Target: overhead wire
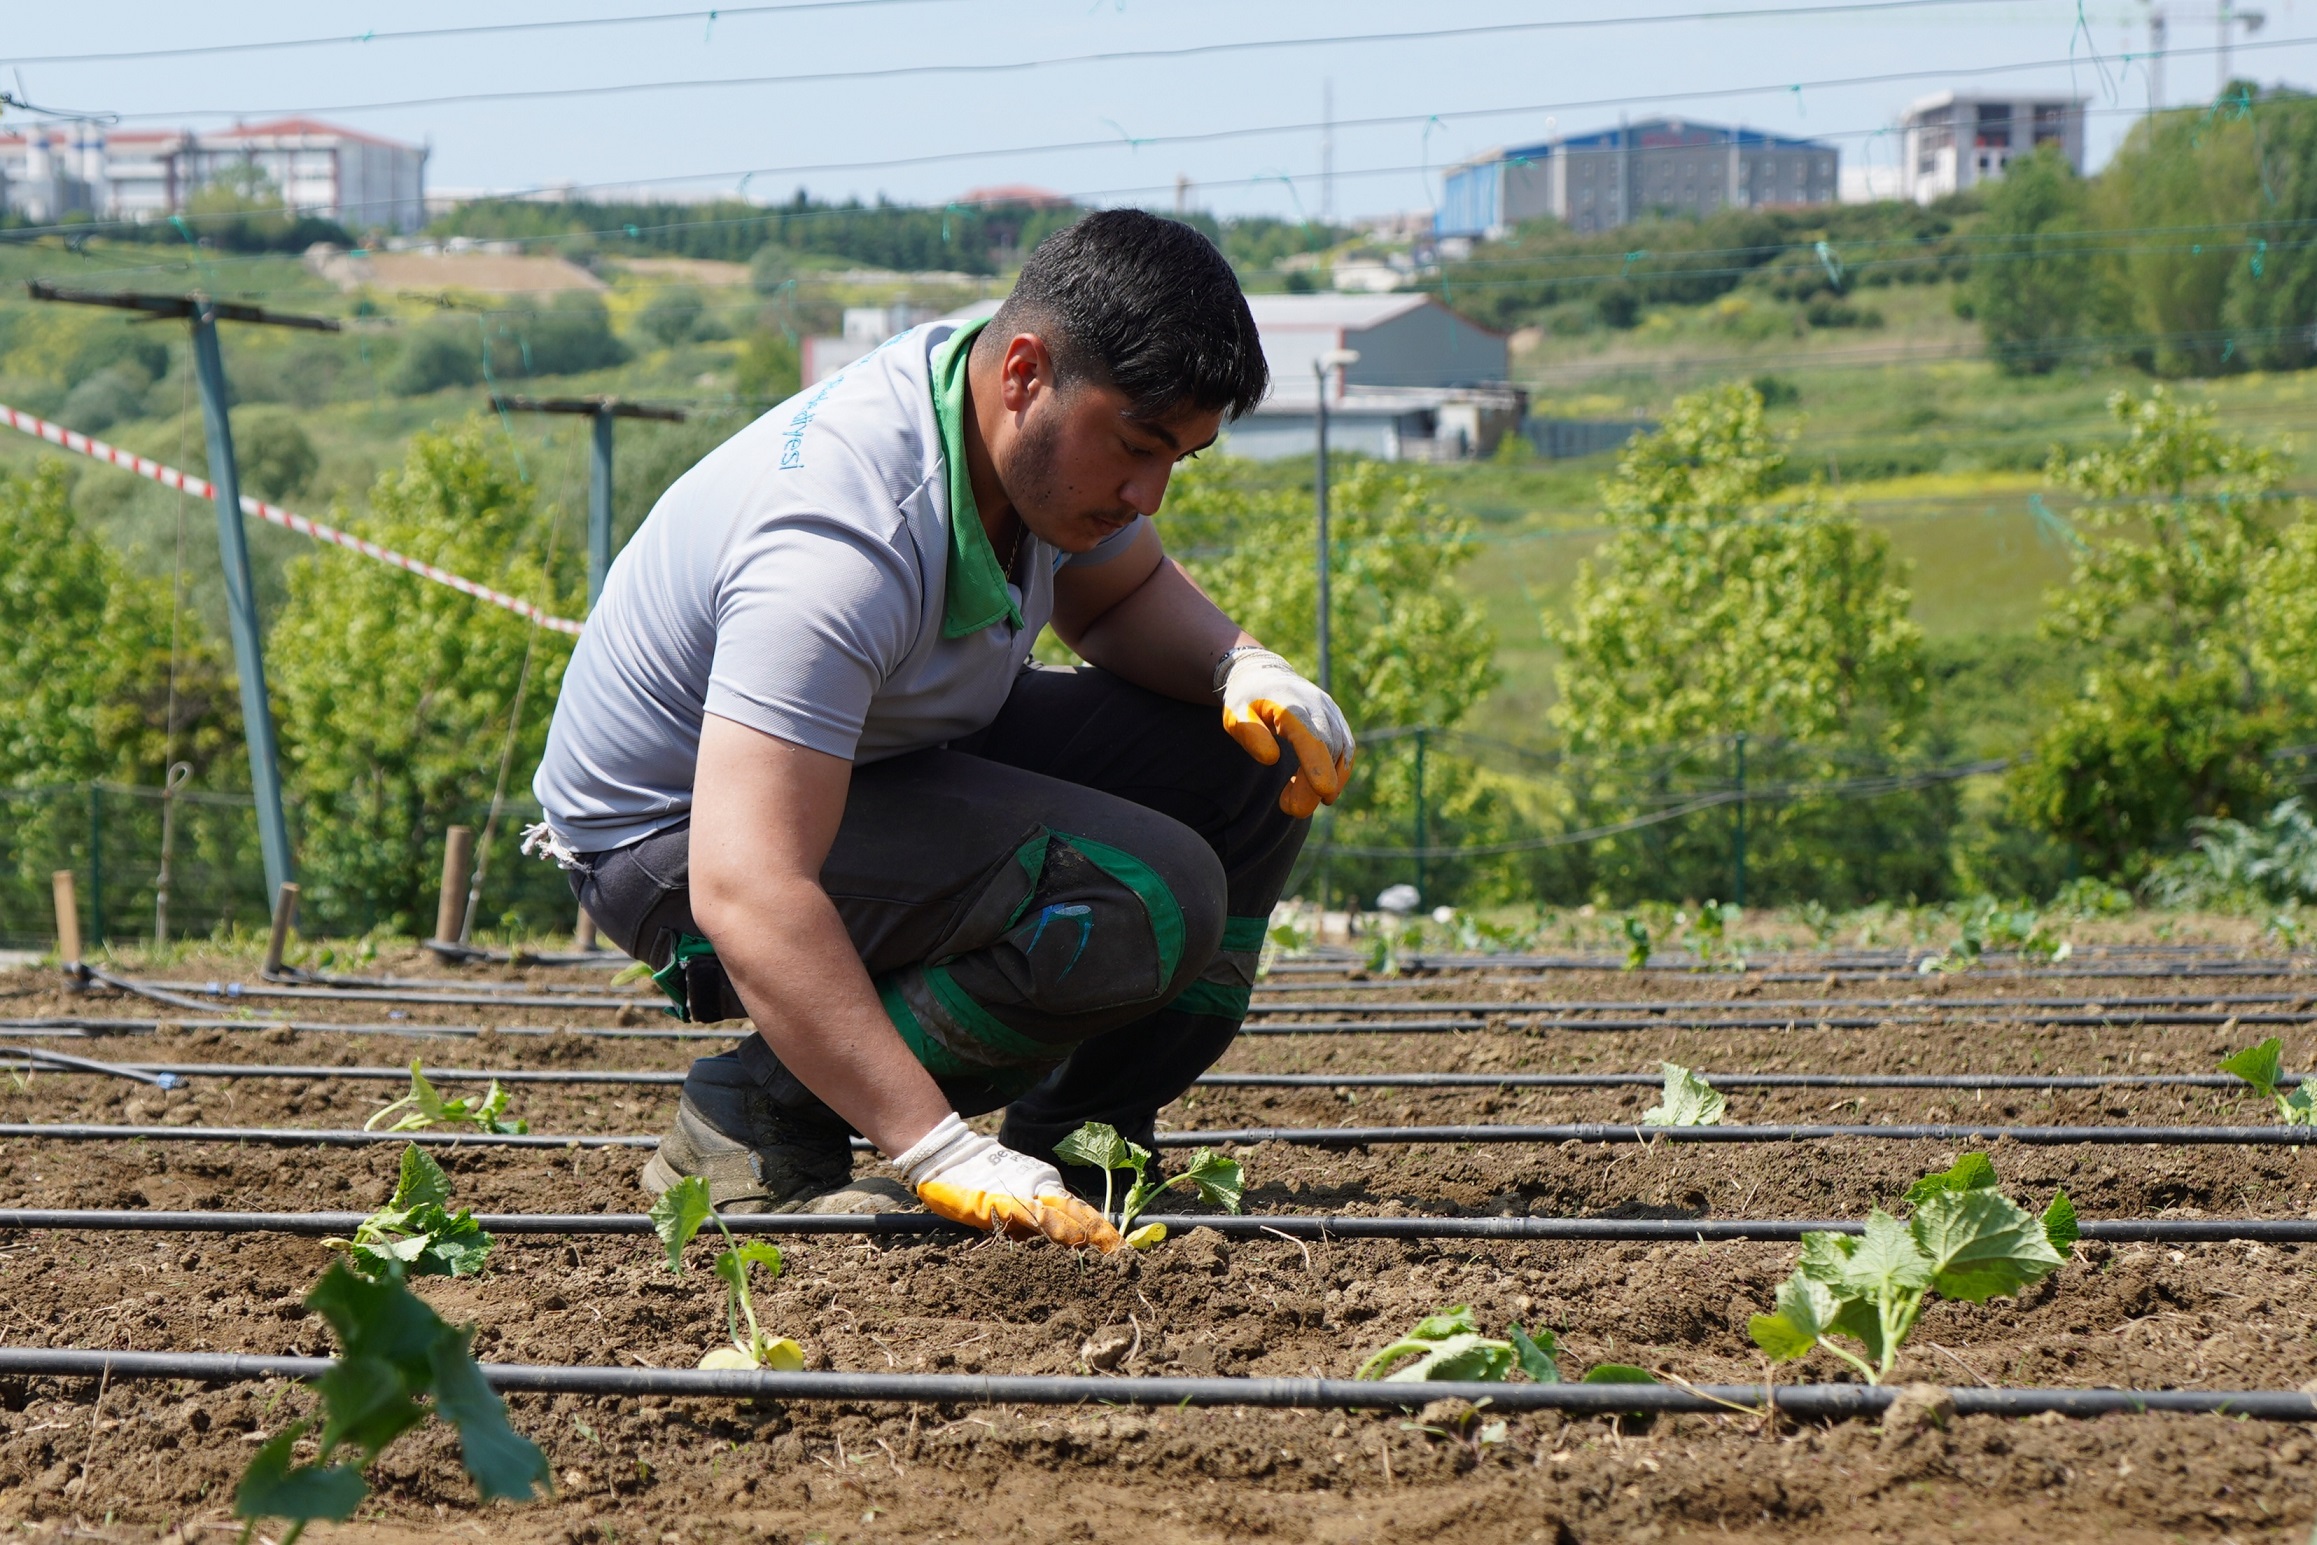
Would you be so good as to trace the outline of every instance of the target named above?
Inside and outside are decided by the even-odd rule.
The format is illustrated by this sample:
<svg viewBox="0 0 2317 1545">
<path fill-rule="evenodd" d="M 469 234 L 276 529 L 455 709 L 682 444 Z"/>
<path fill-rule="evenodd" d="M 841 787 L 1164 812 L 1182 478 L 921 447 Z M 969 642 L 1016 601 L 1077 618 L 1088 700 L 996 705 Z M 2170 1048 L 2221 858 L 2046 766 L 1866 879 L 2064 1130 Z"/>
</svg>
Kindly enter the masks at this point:
<svg viewBox="0 0 2317 1545">
<path fill-rule="evenodd" d="M 1838 4 L 1540 19 L 1364 33 L 1313 35 L 1104 50 L 1029 59 L 993 61 L 944 61 L 730 77 L 713 77 L 458 93 L 372 102 L 259 108 L 158 110 L 122 115 L 135 120 L 219 116 L 229 112 L 251 116 L 380 111 L 492 101 L 551 100 L 667 90 L 847 83 L 918 76 L 974 76 L 1113 62 L 1149 62 L 1301 48 L 1465 40 L 1484 36 L 1613 28 L 1653 24 L 1806 17 L 1828 14 L 1913 10 L 1962 4 L 1988 4 L 1992 0 L 1854 0 Z"/>
</svg>

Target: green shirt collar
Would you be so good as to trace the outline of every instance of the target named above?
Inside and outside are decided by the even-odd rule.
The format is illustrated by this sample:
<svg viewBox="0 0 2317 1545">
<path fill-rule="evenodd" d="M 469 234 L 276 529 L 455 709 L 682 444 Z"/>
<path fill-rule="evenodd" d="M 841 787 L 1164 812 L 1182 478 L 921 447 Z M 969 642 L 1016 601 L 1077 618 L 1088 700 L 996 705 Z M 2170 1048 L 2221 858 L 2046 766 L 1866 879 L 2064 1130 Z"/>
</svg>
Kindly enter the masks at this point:
<svg viewBox="0 0 2317 1545">
<path fill-rule="evenodd" d="M 968 365 L 972 340 L 987 323 L 984 318 L 961 326 L 933 351 L 930 360 L 933 407 L 947 469 L 950 519 L 950 552 L 942 634 L 945 639 L 961 637 L 1010 619 L 1017 630 L 1025 624 L 981 521 L 972 488 L 965 448 L 965 425 Z"/>
</svg>

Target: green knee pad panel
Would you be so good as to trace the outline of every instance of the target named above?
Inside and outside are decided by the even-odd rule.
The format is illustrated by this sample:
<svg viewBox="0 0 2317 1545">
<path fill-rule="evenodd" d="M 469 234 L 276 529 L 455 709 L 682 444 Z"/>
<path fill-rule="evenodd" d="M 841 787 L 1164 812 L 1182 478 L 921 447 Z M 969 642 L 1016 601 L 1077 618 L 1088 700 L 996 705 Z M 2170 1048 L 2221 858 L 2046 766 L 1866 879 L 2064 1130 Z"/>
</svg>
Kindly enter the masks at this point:
<svg viewBox="0 0 2317 1545">
<path fill-rule="evenodd" d="M 1168 1007 L 1189 1013 L 1238 1021 L 1243 1020 L 1250 1006 L 1252 988 L 1269 919 L 1257 917 L 1228 917 L 1225 923 L 1220 951 L 1201 976 L 1173 1000 Z"/>
</svg>

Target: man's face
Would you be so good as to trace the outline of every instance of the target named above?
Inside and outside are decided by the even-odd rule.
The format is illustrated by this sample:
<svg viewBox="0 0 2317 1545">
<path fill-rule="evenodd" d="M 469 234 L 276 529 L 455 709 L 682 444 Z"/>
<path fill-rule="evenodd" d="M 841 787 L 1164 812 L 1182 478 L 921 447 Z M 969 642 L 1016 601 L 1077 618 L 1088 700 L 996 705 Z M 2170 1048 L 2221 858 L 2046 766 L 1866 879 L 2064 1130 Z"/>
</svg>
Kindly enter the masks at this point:
<svg viewBox="0 0 2317 1545">
<path fill-rule="evenodd" d="M 1001 479 L 1023 522 L 1035 536 L 1066 552 L 1084 553 L 1140 515 L 1153 515 L 1160 509 L 1174 465 L 1213 443 L 1221 424 L 1221 412 L 1190 407 L 1156 419 L 1133 416 L 1126 396 L 1106 385 L 1083 383 L 1058 393 L 1050 389 L 1037 392 L 1016 420 L 1018 430 L 998 465 Z"/>
</svg>

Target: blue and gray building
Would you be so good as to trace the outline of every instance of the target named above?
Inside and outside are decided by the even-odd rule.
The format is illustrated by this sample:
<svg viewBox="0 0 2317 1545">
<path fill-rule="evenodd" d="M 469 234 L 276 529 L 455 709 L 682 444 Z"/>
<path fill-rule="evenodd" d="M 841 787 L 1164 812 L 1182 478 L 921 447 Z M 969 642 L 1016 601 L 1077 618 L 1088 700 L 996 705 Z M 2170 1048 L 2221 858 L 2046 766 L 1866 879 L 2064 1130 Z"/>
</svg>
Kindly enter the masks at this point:
<svg viewBox="0 0 2317 1545">
<path fill-rule="evenodd" d="M 1526 220 L 1550 217 L 1579 232 L 1610 229 L 1659 212 L 1704 216 L 1723 209 L 1835 203 L 1839 188 L 1839 151 L 1831 144 L 1673 118 L 1655 118 L 1594 133 L 1488 152 L 1449 169 L 1435 226 L 1438 237 L 1497 238 Z"/>
</svg>

